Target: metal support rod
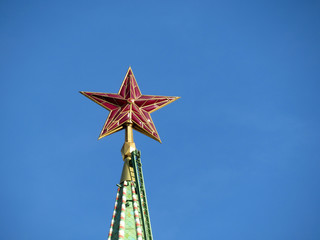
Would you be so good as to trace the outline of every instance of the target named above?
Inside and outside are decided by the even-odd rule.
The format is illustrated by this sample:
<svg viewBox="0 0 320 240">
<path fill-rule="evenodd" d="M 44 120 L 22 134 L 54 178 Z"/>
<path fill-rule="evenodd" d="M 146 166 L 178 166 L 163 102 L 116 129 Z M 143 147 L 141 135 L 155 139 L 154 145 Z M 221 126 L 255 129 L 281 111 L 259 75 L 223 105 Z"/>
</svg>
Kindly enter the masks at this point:
<svg viewBox="0 0 320 240">
<path fill-rule="evenodd" d="M 133 165 L 135 176 L 137 188 L 138 198 L 140 206 L 141 217 L 143 224 L 144 235 L 146 240 L 153 240 L 151 225 L 148 207 L 146 193 L 145 189 L 143 176 L 142 167 L 140 156 L 140 151 L 136 150 L 132 152 L 132 156 L 131 160 Z"/>
<path fill-rule="evenodd" d="M 127 125 L 126 123 L 125 132 L 125 142 L 133 143 L 134 142 L 133 140 L 133 136 L 132 123 L 128 123 Z"/>
</svg>

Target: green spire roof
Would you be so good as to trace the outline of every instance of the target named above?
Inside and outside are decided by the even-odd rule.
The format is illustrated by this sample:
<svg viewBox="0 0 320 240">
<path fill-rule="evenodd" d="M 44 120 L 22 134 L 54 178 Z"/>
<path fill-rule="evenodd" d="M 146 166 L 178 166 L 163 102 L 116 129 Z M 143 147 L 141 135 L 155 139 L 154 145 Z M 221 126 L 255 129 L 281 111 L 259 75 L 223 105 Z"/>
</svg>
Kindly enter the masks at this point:
<svg viewBox="0 0 320 240">
<path fill-rule="evenodd" d="M 143 229 L 139 203 L 135 188 L 135 183 L 132 181 L 124 181 L 118 189 L 115 205 L 112 218 L 109 234 L 108 240 L 116 240 L 120 239 L 133 240 L 143 240 Z"/>
<path fill-rule="evenodd" d="M 153 240 L 149 214 L 143 176 L 142 167 L 140 156 L 140 151 L 134 150 L 136 151 L 131 152 L 131 159 L 127 158 L 124 166 L 131 168 L 129 172 L 130 178 L 132 180 L 123 180 L 118 187 L 117 195 L 112 218 L 108 239 L 109 240 L 119 240 L 123 239 L 128 240 Z"/>
</svg>

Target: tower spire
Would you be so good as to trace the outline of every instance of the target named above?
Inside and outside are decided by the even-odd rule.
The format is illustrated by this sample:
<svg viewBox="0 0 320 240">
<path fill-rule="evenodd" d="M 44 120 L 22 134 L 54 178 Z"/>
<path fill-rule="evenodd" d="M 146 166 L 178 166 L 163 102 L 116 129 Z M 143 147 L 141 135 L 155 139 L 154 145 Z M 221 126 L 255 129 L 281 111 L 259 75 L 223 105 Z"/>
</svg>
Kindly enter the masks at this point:
<svg viewBox="0 0 320 240">
<path fill-rule="evenodd" d="M 147 200 L 147 197 L 144 182 L 140 152 L 136 148 L 133 138 L 133 129 L 142 133 L 161 143 L 161 140 L 150 115 L 153 112 L 180 98 L 174 97 L 150 95 L 142 95 L 132 71 L 131 67 L 129 67 L 118 94 L 111 93 L 89 92 L 85 92 L 81 91 L 80 93 L 92 100 L 104 108 L 110 111 L 107 119 L 100 134 L 99 139 L 121 130 L 125 128 L 125 141 L 122 147 L 121 152 L 124 163 L 119 185 L 117 184 L 118 188 L 115 205 L 108 237 L 108 240 L 124 239 L 153 240 Z"/>
</svg>

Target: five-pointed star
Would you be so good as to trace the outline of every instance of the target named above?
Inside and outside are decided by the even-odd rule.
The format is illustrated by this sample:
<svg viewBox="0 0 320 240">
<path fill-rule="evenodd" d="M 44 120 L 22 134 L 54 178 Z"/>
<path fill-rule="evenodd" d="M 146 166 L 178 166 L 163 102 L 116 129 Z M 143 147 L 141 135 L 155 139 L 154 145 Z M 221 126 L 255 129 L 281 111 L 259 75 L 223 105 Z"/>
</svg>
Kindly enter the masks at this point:
<svg viewBox="0 0 320 240">
<path fill-rule="evenodd" d="M 180 98 L 180 97 L 159 96 L 149 95 L 142 95 L 139 88 L 130 66 L 129 68 L 118 93 L 118 94 L 109 93 L 87 92 L 81 91 L 81 93 L 106 109 L 110 111 L 108 117 L 100 134 L 99 139 L 123 129 L 127 123 L 132 123 L 133 128 L 142 133 L 162 143 L 150 115 L 153 112 Z"/>
</svg>

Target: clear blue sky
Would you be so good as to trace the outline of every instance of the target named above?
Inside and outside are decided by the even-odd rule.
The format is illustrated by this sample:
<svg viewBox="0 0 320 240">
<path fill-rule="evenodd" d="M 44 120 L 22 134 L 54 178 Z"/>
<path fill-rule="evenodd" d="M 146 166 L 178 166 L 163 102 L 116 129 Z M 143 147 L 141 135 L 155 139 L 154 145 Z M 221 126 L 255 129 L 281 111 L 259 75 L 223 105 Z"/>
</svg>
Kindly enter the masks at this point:
<svg viewBox="0 0 320 240">
<path fill-rule="evenodd" d="M 0 53 L 1 104 L 0 217 L 0 240 L 91 240 L 106 239 L 122 167 L 120 150 L 124 140 L 124 133 L 120 132 L 96 141 L 109 112 L 82 96 L 78 91 L 118 92 L 127 69 L 131 66 L 143 94 L 182 96 L 179 100 L 152 114 L 153 119 L 162 140 L 163 145 L 135 131 L 136 146 L 141 150 L 154 239 L 283 240 L 320 240 L 320 145 L 320 110 L 319 105 L 320 71 L 320 5 L 318 1 L 111 1 L 21 1 L 3 0 L 0 4 Z"/>
</svg>

